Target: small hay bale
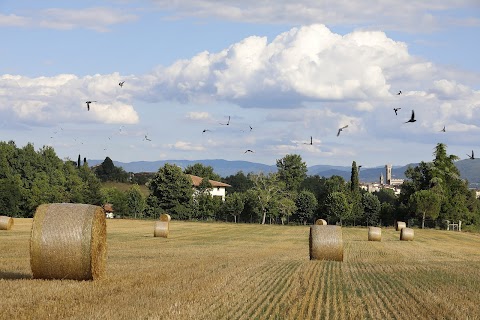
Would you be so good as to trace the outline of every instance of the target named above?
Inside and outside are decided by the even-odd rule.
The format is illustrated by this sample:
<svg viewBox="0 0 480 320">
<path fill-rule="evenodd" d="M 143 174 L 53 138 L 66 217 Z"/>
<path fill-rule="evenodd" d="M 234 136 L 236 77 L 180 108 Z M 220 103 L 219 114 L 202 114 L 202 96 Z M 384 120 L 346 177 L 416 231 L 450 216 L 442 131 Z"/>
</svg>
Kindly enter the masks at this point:
<svg viewBox="0 0 480 320">
<path fill-rule="evenodd" d="M 406 228 L 406 223 L 401 221 L 397 221 L 396 224 L 396 231 L 400 231 L 404 228 Z"/>
<path fill-rule="evenodd" d="M 41 279 L 98 280 L 105 274 L 106 254 L 106 222 L 104 210 L 100 207 L 86 204 L 54 203 L 52 204 L 44 204 L 37 207 L 32 226 L 30 245 L 30 260 L 33 278 Z"/>
<path fill-rule="evenodd" d="M 376 227 L 370 226 L 368 230 L 368 241 L 381 241 L 381 237 L 382 231 L 380 227 Z"/>
<path fill-rule="evenodd" d="M 154 231 L 154 237 L 161 237 L 168 238 L 169 232 L 169 222 L 167 221 L 157 221 L 155 222 Z"/>
<path fill-rule="evenodd" d="M 333 225 L 313 225 L 310 227 L 309 246 L 310 260 L 322 260 L 343 261 L 343 244 L 341 227 Z"/>
<path fill-rule="evenodd" d="M 171 221 L 171 216 L 168 214 L 161 214 L 159 220 L 162 221 L 167 222 Z"/>
<path fill-rule="evenodd" d="M 414 230 L 411 228 L 402 228 L 400 234 L 400 240 L 405 241 L 413 241 L 414 237 Z"/>
<path fill-rule="evenodd" d="M 0 216 L 0 230 L 9 230 L 13 227 L 14 223 L 14 222 L 13 218 L 6 216 Z"/>
<path fill-rule="evenodd" d="M 315 225 L 326 225 L 328 224 L 326 220 L 322 219 L 317 219 L 315 223 Z"/>
</svg>

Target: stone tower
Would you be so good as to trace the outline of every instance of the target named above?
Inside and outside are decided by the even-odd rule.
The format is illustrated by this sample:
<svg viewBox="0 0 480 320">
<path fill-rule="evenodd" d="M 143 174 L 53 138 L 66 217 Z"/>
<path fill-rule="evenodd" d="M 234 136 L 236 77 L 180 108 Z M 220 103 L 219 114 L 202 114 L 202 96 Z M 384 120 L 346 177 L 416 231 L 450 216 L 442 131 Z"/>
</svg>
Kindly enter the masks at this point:
<svg viewBox="0 0 480 320">
<path fill-rule="evenodd" d="M 383 185 L 384 183 L 384 179 L 383 172 L 380 176 L 380 184 Z"/>
<path fill-rule="evenodd" d="M 392 166 L 391 164 L 387 164 L 385 167 L 386 171 L 386 184 L 389 185 L 391 184 L 392 174 Z"/>
</svg>

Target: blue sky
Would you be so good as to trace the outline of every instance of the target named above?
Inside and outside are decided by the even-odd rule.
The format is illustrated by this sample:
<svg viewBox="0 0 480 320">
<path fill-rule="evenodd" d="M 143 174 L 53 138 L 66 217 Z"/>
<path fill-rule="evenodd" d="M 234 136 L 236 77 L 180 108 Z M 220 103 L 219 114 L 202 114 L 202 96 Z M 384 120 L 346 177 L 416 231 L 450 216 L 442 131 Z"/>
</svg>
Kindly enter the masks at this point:
<svg viewBox="0 0 480 320">
<path fill-rule="evenodd" d="M 480 2 L 471 0 L 455 1 L 438 0 L 412 1 L 377 0 L 365 1 L 223 1 L 204 0 L 200 1 L 84 1 L 80 2 L 3 0 L 0 6 L 0 140 L 14 140 L 19 147 L 31 141 L 37 150 L 45 145 L 53 146 L 60 158 L 103 159 L 107 156 L 123 162 L 171 159 L 212 159 L 243 160 L 271 164 L 289 154 L 300 154 L 308 166 L 320 164 L 349 165 L 354 161 L 366 167 L 390 164 L 398 165 L 431 160 L 434 147 L 440 142 L 447 144 L 447 152 L 465 158 L 475 149 L 480 155 L 480 72 L 478 35 L 480 31 Z M 407 123 L 413 109 L 417 122 Z M 95 101 L 88 112 L 85 101 Z M 338 128 L 347 125 L 345 129 L 337 136 Z M 396 116 L 392 108 L 400 108 Z"/>
</svg>

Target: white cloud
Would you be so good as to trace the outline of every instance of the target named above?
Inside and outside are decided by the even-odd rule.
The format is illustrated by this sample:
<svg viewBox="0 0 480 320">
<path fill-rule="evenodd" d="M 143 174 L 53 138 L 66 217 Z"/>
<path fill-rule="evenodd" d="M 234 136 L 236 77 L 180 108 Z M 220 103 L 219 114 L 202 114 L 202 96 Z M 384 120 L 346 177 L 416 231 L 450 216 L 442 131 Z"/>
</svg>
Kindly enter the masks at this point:
<svg viewBox="0 0 480 320">
<path fill-rule="evenodd" d="M 61 122 L 74 122 L 91 120 L 104 123 L 134 124 L 139 122 L 139 117 L 131 104 L 127 103 L 117 96 L 117 82 L 118 74 L 89 76 L 82 78 L 69 74 L 61 74 L 56 76 L 31 78 L 22 76 L 14 76 L 6 74 L 0 76 L 0 101 L 1 109 L 7 110 L 11 109 L 16 118 L 24 122 L 42 122 L 46 123 Z M 97 101 L 91 104 L 91 112 L 87 111 L 85 101 Z"/>
<path fill-rule="evenodd" d="M 178 141 L 174 143 L 176 144 L 169 144 L 168 147 L 171 148 L 178 150 L 185 151 L 204 151 L 205 149 L 203 146 L 199 145 L 193 145 L 192 143 L 184 141 Z"/>
<path fill-rule="evenodd" d="M 5 15 L 0 13 L 0 26 L 7 27 L 19 27 L 28 26 L 30 23 L 30 19 L 26 17 L 24 17 L 14 14 Z"/>
<path fill-rule="evenodd" d="M 188 112 L 186 116 L 187 119 L 198 120 L 203 120 L 210 119 L 210 114 L 207 112 Z"/>
<path fill-rule="evenodd" d="M 209 0 L 196 1 L 190 0 L 180 1 L 152 0 L 159 8 L 172 13 L 172 17 L 179 18 L 190 16 L 202 18 L 218 18 L 230 21 L 236 21 L 254 23 L 288 24 L 293 25 L 317 23 L 322 23 L 328 25 L 340 25 L 361 26 L 381 28 L 385 30 L 395 30 L 420 31 L 427 32 L 433 30 L 447 27 L 452 25 L 473 24 L 477 25 L 479 19 L 472 15 L 467 21 L 458 19 L 456 13 L 460 10 L 478 6 L 478 2 L 473 0 L 461 0 L 457 1 L 441 0 L 423 0 L 404 2 L 393 0 L 375 0 L 353 1 L 348 0 L 324 1 L 300 0 L 301 1 L 279 0 L 274 2 L 266 0 L 245 0 L 240 2 Z"/>
<path fill-rule="evenodd" d="M 103 7 L 90 7 L 92 8 L 74 9 L 68 9 L 52 8 L 40 10 L 30 16 L 22 16 L 14 14 L 6 15 L 0 14 L 0 26 L 21 27 L 43 28 L 65 30 L 69 30 L 79 28 L 89 29 L 100 32 L 104 32 L 109 31 L 109 27 L 117 24 L 131 22 L 137 20 L 138 16 L 129 12 L 125 12 L 122 10 Z"/>
<path fill-rule="evenodd" d="M 114 103 L 109 105 L 96 103 L 91 105 L 90 111 L 94 114 L 96 119 L 101 122 L 109 124 L 119 123 L 126 124 L 134 124 L 138 123 L 139 119 L 137 114 L 132 106 L 118 102 Z"/>
</svg>

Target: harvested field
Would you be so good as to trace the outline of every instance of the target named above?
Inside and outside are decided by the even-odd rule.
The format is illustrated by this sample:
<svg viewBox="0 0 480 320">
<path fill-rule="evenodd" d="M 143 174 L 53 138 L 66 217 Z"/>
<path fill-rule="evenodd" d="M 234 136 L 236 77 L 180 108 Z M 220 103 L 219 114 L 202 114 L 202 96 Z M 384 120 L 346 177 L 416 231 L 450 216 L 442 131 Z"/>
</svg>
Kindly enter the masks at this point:
<svg viewBox="0 0 480 320">
<path fill-rule="evenodd" d="M 342 228 L 344 248 L 344 262 L 309 260 L 309 226 L 256 225 L 170 221 L 170 238 L 153 238 L 151 221 L 119 220 L 107 220 L 107 261 L 105 278 L 97 281 L 53 280 L 34 280 L 30 271 L 29 248 L 32 219 L 15 219 L 15 228 L 8 232 L 0 233 L 0 265 L 1 319 L 216 319 L 478 319 L 480 314 L 480 235 L 447 231 L 415 229 L 415 241 L 400 241 L 398 232 L 393 228 L 382 228 L 382 242 L 373 242 L 366 239 L 367 228 Z"/>
</svg>

